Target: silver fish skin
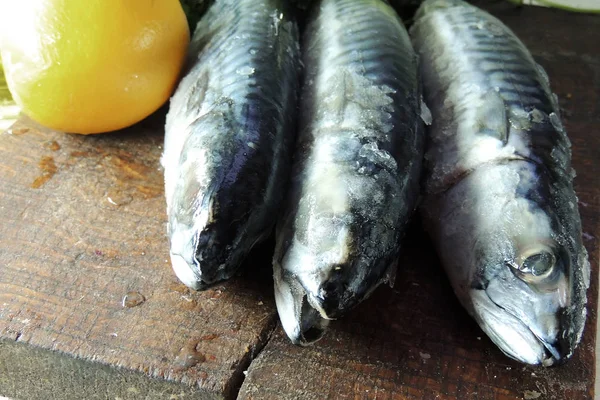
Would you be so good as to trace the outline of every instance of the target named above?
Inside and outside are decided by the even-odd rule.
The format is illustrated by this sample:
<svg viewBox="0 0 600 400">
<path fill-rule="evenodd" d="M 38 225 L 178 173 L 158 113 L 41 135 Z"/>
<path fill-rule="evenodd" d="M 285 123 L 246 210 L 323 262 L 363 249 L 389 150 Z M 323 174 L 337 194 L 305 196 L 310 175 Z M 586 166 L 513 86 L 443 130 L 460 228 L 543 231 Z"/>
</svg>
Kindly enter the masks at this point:
<svg viewBox="0 0 600 400">
<path fill-rule="evenodd" d="M 422 215 L 455 292 L 462 304 L 483 330 L 506 355 L 527 364 L 557 365 L 570 357 L 581 338 L 586 317 L 586 291 L 589 285 L 590 265 L 581 238 L 581 227 L 577 198 L 573 189 L 574 172 L 571 167 L 570 142 L 560 120 L 557 98 L 551 91 L 547 75 L 512 31 L 490 14 L 459 0 L 426 0 L 418 11 L 411 32 L 415 49 L 420 56 L 424 96 L 432 115 L 425 160 L 425 191 Z"/>
<path fill-rule="evenodd" d="M 253 245 L 269 235 L 274 225 L 289 175 L 292 148 L 295 137 L 294 117 L 296 113 L 300 62 L 298 29 L 283 0 L 216 0 L 198 24 L 190 45 L 190 67 L 172 97 L 166 123 L 166 131 L 162 163 L 164 167 L 171 259 L 173 269 L 180 280 L 192 289 L 200 290 L 234 275 Z"/>
<path fill-rule="evenodd" d="M 423 126 L 420 117 L 420 92 L 416 58 L 407 32 L 393 9 L 380 0 L 322 0 L 315 5 L 305 31 L 303 54 L 305 73 L 301 99 L 300 133 L 296 146 L 291 185 L 286 204 L 276 230 L 276 247 L 273 261 L 276 305 L 284 329 L 294 344 L 306 345 L 320 339 L 326 330 L 329 320 L 340 317 L 364 299 L 382 282 L 393 279 L 401 238 L 416 201 L 423 148 Z"/>
</svg>

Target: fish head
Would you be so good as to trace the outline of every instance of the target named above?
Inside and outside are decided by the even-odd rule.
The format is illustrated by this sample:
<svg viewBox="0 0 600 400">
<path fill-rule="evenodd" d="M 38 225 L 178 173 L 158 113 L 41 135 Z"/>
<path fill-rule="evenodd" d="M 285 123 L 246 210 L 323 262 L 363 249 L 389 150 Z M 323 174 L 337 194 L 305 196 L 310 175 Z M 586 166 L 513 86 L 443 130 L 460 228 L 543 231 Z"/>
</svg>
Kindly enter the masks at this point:
<svg viewBox="0 0 600 400">
<path fill-rule="evenodd" d="M 319 340 L 324 334 L 330 321 L 341 317 L 370 295 L 381 282 L 393 280 L 393 274 L 397 268 L 395 260 L 390 262 L 382 261 L 376 265 L 364 258 L 361 266 L 360 258 L 353 263 L 326 265 L 319 271 L 308 271 L 295 274 L 283 268 L 278 260 L 274 260 L 275 299 L 278 311 L 284 330 L 294 344 L 307 345 Z M 324 265 L 322 264 L 302 264 L 306 265 Z M 291 262 L 285 259 L 280 262 Z"/>
<path fill-rule="evenodd" d="M 576 342 L 570 315 L 573 301 L 572 287 L 569 274 L 570 267 L 570 258 L 566 248 L 552 241 L 536 240 L 523 247 L 515 246 L 513 256 L 489 259 L 480 267 L 482 272 L 471 284 L 469 296 L 472 303 L 472 312 L 481 327 L 506 355 L 525 363 L 548 366 L 563 362 L 572 352 Z"/>
<path fill-rule="evenodd" d="M 363 240 L 366 234 L 362 229 L 371 229 L 372 224 L 355 224 L 343 217 L 324 213 L 297 220 L 296 230 L 284 230 L 293 234 L 285 240 L 279 240 L 274 259 L 274 274 L 276 303 L 283 327 L 291 341 L 296 344 L 307 345 L 321 338 L 325 332 L 330 320 L 340 318 L 366 298 L 384 281 L 393 279 L 392 274 L 396 269 L 397 247 L 388 252 L 377 252 L 378 258 L 372 254 L 380 248 L 372 242 Z M 395 232 L 387 232 L 390 238 L 379 237 L 382 240 L 398 241 Z"/>
<path fill-rule="evenodd" d="M 218 237 L 223 236 L 219 231 L 219 223 L 211 219 L 215 205 L 213 201 L 202 202 L 203 198 L 199 196 L 200 190 L 195 180 L 181 179 L 181 183 L 176 186 L 174 200 L 169 213 L 169 223 L 170 255 L 172 267 L 179 280 L 187 286 L 195 290 L 202 290 L 224 278 L 223 273 L 226 258 L 218 245 Z"/>
<path fill-rule="evenodd" d="M 585 320 L 586 289 L 589 284 L 589 265 L 586 252 L 581 242 L 581 235 L 575 197 L 560 189 L 560 184 L 551 184 L 549 175 L 541 167 L 525 161 L 513 161 L 505 164 L 489 166 L 473 172 L 445 194 L 442 201 L 434 205 L 445 218 L 436 228 L 436 242 L 454 290 L 461 302 L 495 344 L 507 355 L 524 363 L 549 366 L 564 362 L 571 356 L 581 337 Z"/>
<path fill-rule="evenodd" d="M 234 201 L 236 197 L 220 186 L 218 180 L 210 179 L 213 162 L 207 159 L 206 151 L 198 145 L 184 152 L 172 190 L 168 204 L 170 252 L 172 267 L 179 280 L 187 286 L 195 290 L 203 290 L 234 275 L 238 268 L 246 248 L 245 243 L 239 243 L 239 233 L 243 228 L 245 220 L 241 219 L 240 225 L 227 222 L 239 218 L 235 211 L 244 207 L 235 207 Z"/>
<path fill-rule="evenodd" d="M 274 264 L 275 297 L 278 310 L 284 329 L 294 344 L 306 345 L 316 341 L 322 337 L 330 320 L 335 318 L 343 306 L 344 288 L 348 283 L 341 265 L 348 257 L 347 229 L 342 223 L 335 227 L 331 227 L 333 219 L 319 218 L 313 217 L 292 234 L 290 241 L 285 245 L 278 241 L 278 247 L 275 251 Z"/>
</svg>

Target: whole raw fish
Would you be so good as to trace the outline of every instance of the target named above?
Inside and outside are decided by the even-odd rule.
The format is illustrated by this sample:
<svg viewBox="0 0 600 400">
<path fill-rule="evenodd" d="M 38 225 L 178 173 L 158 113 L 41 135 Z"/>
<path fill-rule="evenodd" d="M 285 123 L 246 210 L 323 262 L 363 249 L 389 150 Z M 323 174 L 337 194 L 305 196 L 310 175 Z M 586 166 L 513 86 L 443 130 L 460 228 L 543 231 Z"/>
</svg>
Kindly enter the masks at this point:
<svg viewBox="0 0 600 400">
<path fill-rule="evenodd" d="M 305 73 L 302 95 L 299 139 L 296 146 L 292 182 L 285 209 L 278 225 L 274 264 L 275 296 L 279 315 L 286 333 L 295 344 L 308 344 L 322 337 L 329 319 L 337 318 L 364 299 L 382 282 L 392 278 L 399 250 L 399 242 L 416 201 L 423 146 L 422 123 L 420 116 L 420 97 L 416 58 L 408 34 L 397 15 L 389 5 L 379 0 L 323 0 L 315 4 L 305 32 L 303 54 Z"/>
<path fill-rule="evenodd" d="M 165 146 L 162 161 L 165 171 L 165 185 L 172 266 L 180 280 L 191 288 L 202 289 L 211 284 L 229 278 L 234 274 L 253 245 L 268 235 L 274 225 L 287 181 L 294 139 L 297 87 L 300 64 L 297 26 L 287 11 L 285 0 L 216 0 L 198 24 L 190 48 L 191 67 L 179 85 L 171 101 L 166 124 Z"/>
<path fill-rule="evenodd" d="M 419 8 L 411 32 L 415 49 L 420 54 L 425 98 L 433 118 L 426 153 L 426 177 L 423 216 L 458 299 L 487 334 L 507 355 L 524 363 L 552 365 L 570 357 L 581 337 L 586 316 L 586 290 L 589 285 L 590 266 L 581 239 L 581 223 L 572 182 L 574 174 L 571 165 L 570 143 L 560 120 L 557 99 L 551 92 L 547 76 L 520 40 L 500 21 L 482 10 L 458 0 L 428 0 Z"/>
</svg>

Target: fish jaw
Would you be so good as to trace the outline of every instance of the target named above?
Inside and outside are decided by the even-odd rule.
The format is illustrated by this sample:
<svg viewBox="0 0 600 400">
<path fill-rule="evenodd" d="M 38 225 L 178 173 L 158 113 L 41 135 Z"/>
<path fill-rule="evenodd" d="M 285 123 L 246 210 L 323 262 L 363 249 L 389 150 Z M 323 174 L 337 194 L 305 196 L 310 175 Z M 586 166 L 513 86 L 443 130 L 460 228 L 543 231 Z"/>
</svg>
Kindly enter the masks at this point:
<svg viewBox="0 0 600 400">
<path fill-rule="evenodd" d="M 523 363 L 535 365 L 540 364 L 546 366 L 553 365 L 562 358 L 555 344 L 544 340 L 535 335 L 525 323 L 505 310 L 493 301 L 484 290 L 474 289 L 470 291 L 470 298 L 473 306 L 472 313 L 481 328 L 496 345 L 508 356 Z"/>
<path fill-rule="evenodd" d="M 578 334 L 572 329 L 573 323 L 569 310 L 575 309 L 569 281 L 566 275 L 568 268 L 561 264 L 566 261 L 559 259 L 553 271 L 537 282 L 524 277 L 510 265 L 497 268 L 499 274 L 489 281 L 484 288 L 478 287 L 470 290 L 469 296 L 472 307 L 472 313 L 482 328 L 504 353 L 517 360 L 529 364 L 548 366 L 561 364 L 571 356 L 579 340 Z"/>
<path fill-rule="evenodd" d="M 283 269 L 276 267 L 274 276 L 275 286 L 275 297 L 277 310 L 284 330 L 293 344 L 305 346 L 313 343 L 321 339 L 325 333 L 329 324 L 329 320 L 321 315 L 322 314 L 309 303 L 309 296 L 303 286 L 295 279 L 283 279 Z"/>
<path fill-rule="evenodd" d="M 329 254 L 314 253 L 295 238 L 292 245 L 287 248 L 284 254 L 278 248 L 273 262 L 276 304 L 285 332 L 294 344 L 307 345 L 319 340 L 325 333 L 330 320 L 340 318 L 372 294 L 379 285 L 392 279 L 397 266 L 397 251 L 391 252 L 374 264 L 372 259 L 358 255 L 349 256 L 348 249 L 353 246 L 343 240 L 331 249 Z"/>
<path fill-rule="evenodd" d="M 171 263 L 173 270 L 180 281 L 184 284 L 190 288 L 194 290 L 202 290 L 206 286 L 198 272 L 193 269 L 190 264 L 185 258 L 178 254 L 170 253 Z"/>
<path fill-rule="evenodd" d="M 193 227 L 187 227 L 186 225 L 179 223 L 175 217 L 171 215 L 169 226 L 170 252 L 171 266 L 176 275 L 181 282 L 193 290 L 201 290 L 205 288 L 206 284 L 203 280 L 201 270 L 195 265 L 194 258 L 194 241 L 195 231 Z"/>
</svg>

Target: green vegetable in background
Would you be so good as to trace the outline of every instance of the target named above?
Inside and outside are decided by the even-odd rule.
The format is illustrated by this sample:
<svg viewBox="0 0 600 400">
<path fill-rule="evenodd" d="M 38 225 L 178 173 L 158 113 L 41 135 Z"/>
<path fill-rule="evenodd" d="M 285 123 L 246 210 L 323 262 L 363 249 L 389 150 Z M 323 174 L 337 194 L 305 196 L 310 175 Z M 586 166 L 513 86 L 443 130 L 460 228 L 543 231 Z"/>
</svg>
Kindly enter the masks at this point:
<svg viewBox="0 0 600 400">
<path fill-rule="evenodd" d="M 12 124 L 18 117 L 20 110 L 13 100 L 5 79 L 1 57 L 0 59 L 0 133 L 6 129 L 8 129 Z"/>
<path fill-rule="evenodd" d="M 8 89 L 8 87 L 5 79 L 2 65 L 1 58 L 0 59 L 0 104 L 4 104 L 5 101 L 12 101 L 12 97 Z"/>
<path fill-rule="evenodd" d="M 188 23 L 190 29 L 190 33 L 193 33 L 199 20 L 206 10 L 212 1 L 213 0 L 179 0 L 186 15 Z"/>
</svg>

